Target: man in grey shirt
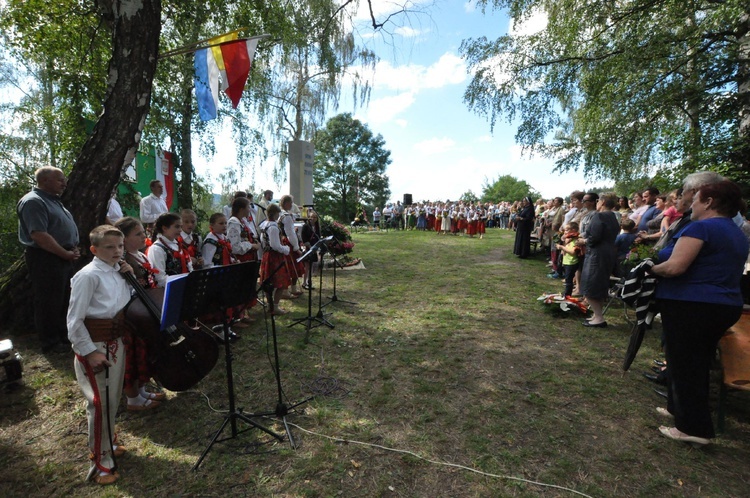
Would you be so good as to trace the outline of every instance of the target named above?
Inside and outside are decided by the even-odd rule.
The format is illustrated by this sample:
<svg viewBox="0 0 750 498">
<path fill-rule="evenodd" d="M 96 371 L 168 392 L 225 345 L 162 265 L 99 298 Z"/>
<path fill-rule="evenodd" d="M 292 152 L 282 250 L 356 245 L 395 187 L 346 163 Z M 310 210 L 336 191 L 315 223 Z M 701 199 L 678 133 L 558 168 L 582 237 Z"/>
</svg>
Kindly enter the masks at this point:
<svg viewBox="0 0 750 498">
<path fill-rule="evenodd" d="M 19 224 L 18 234 L 19 240 L 25 247 L 25 257 L 33 292 L 34 322 L 35 329 L 41 341 L 42 352 L 70 352 L 67 337 L 66 315 L 70 290 L 70 282 L 73 272 L 73 262 L 80 257 L 78 229 L 71 214 L 63 205 L 60 198 L 68 183 L 62 170 L 52 167 L 41 167 L 35 173 L 37 186 L 22 198 L 17 205 Z"/>
</svg>

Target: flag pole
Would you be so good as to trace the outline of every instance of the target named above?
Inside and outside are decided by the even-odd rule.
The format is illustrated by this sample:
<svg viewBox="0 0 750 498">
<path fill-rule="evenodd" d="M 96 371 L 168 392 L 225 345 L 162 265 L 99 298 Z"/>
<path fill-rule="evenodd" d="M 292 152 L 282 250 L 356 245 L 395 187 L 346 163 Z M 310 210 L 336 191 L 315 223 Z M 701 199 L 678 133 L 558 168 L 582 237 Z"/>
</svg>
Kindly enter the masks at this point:
<svg viewBox="0 0 750 498">
<path fill-rule="evenodd" d="M 241 31 L 247 28 L 240 28 L 240 29 L 229 32 L 222 35 L 215 36 L 192 43 L 176 49 L 171 50 L 159 55 L 157 59 L 162 59 L 174 56 L 193 53 L 204 48 L 211 48 L 233 40 L 228 40 L 203 46 L 200 45 L 214 39 L 226 36 Z M 249 40 L 270 38 L 271 34 L 264 34 L 255 36 L 238 39 L 238 40 Z"/>
</svg>

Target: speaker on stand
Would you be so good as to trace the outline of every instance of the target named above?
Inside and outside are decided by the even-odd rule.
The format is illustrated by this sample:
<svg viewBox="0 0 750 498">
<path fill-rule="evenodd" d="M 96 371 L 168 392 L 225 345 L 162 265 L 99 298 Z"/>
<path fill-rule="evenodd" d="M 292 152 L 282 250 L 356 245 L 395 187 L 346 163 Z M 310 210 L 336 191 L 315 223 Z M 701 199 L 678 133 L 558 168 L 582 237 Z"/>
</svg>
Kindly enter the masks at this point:
<svg viewBox="0 0 750 498">
<path fill-rule="evenodd" d="M 403 205 L 410 205 L 413 203 L 412 194 L 404 194 L 403 197 Z"/>
</svg>

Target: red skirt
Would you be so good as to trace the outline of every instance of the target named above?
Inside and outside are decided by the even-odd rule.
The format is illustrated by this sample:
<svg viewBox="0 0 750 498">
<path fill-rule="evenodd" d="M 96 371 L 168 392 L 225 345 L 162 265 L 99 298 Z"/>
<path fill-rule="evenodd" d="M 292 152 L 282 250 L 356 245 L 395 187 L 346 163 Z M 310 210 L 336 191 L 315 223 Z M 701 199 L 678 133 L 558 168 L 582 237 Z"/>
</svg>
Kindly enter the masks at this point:
<svg viewBox="0 0 750 498">
<path fill-rule="evenodd" d="M 485 223 L 484 220 L 479 220 L 477 223 L 477 233 L 482 234 L 484 234 L 486 231 Z"/>
<path fill-rule="evenodd" d="M 125 346 L 125 363 L 124 386 L 128 387 L 133 386 L 137 387 L 148 382 L 152 376 L 150 372 L 148 361 L 148 350 L 144 340 L 128 332 L 123 337 L 123 342 Z"/>
<path fill-rule="evenodd" d="M 468 225 L 468 223 L 466 219 L 460 218 L 459 219 L 457 223 L 457 230 L 459 230 L 459 231 L 467 229 Z"/>
<path fill-rule="evenodd" d="M 472 235 L 476 234 L 477 230 L 477 221 L 475 220 L 470 220 L 472 221 L 468 221 L 467 228 L 467 233 L 468 235 Z"/>
<path fill-rule="evenodd" d="M 263 253 L 260 271 L 260 277 L 262 281 L 272 275 L 271 280 L 272 287 L 275 289 L 282 289 L 291 286 L 291 280 L 287 269 L 286 256 L 270 249 Z"/>
<path fill-rule="evenodd" d="M 436 217 L 434 225 L 434 230 L 437 231 L 441 231 L 442 229 L 442 217 Z"/>
<path fill-rule="evenodd" d="M 288 239 L 284 238 L 282 244 L 290 248 L 290 253 L 286 256 L 287 260 L 287 269 L 290 279 L 293 280 L 297 278 L 302 278 L 305 273 L 305 266 L 304 262 L 298 262 L 295 260 L 299 257 L 295 255 L 294 249 Z"/>
</svg>

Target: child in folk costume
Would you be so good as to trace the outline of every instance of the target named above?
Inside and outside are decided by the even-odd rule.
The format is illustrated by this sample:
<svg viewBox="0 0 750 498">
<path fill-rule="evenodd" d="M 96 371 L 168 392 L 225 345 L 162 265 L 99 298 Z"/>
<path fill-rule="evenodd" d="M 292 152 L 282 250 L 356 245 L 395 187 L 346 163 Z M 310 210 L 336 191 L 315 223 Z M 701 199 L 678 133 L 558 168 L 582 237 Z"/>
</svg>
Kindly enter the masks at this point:
<svg viewBox="0 0 750 498">
<path fill-rule="evenodd" d="M 252 221 L 252 217 L 249 198 L 238 198 L 233 201 L 231 209 L 231 216 L 227 223 L 227 238 L 231 245 L 233 254 L 236 259 L 241 262 L 258 260 L 258 251 L 260 248 L 260 243 L 256 229 Z"/>
<path fill-rule="evenodd" d="M 227 225 L 227 238 L 231 246 L 233 256 L 240 262 L 259 261 L 258 252 L 261 245 L 254 222 L 251 209 L 251 203 L 249 198 L 236 198 L 232 203 L 231 210 L 231 216 L 228 220 Z M 257 302 L 256 298 L 246 306 L 238 307 L 237 312 L 237 316 L 243 316 L 245 309 L 251 309 Z M 251 321 L 250 317 L 246 316 L 240 320 L 244 322 Z M 250 285 L 256 285 L 256 282 L 251 282 Z"/>
<path fill-rule="evenodd" d="M 148 410 L 158 407 L 165 398 L 164 393 L 153 393 L 146 390 L 145 386 L 150 380 L 152 376 L 148 361 L 149 354 L 146 342 L 129 330 L 124 334 L 123 341 L 126 349 L 124 383 L 124 391 L 127 398 L 127 411 L 135 411 Z M 123 217 L 115 225 L 124 235 L 124 259 L 132 268 L 135 276 L 141 286 L 146 289 L 155 288 L 156 284 L 155 273 L 158 271 L 152 268 L 146 256 L 139 250 L 145 247 L 146 238 L 144 229 L 140 221 L 132 217 Z"/>
<path fill-rule="evenodd" d="M 290 246 L 282 244 L 280 228 L 277 221 L 281 210 L 277 204 L 270 204 L 266 210 L 266 219 L 261 225 L 261 238 L 263 245 L 263 254 L 261 264 L 261 281 L 271 278 L 273 310 L 271 314 L 280 315 L 288 313 L 278 306 L 283 293 L 289 286 L 291 282 L 287 269 L 286 259 L 291 251 Z"/>
<path fill-rule="evenodd" d="M 486 232 L 486 226 L 488 215 L 488 211 L 482 207 L 478 207 L 477 212 L 477 216 L 478 220 L 477 222 L 476 233 L 478 233 L 480 239 L 483 239 L 484 235 Z"/>
<path fill-rule="evenodd" d="M 293 299 L 299 296 L 303 291 L 299 288 L 298 283 L 299 279 L 303 277 L 305 273 L 304 262 L 297 263 L 296 261 L 303 253 L 294 225 L 294 218 L 290 211 L 293 204 L 293 197 L 290 195 L 285 195 L 281 197 L 279 205 L 281 210 L 278 223 L 281 229 L 282 235 L 281 239 L 282 243 L 289 246 L 291 250 L 287 257 L 287 269 L 291 282 L 291 292 L 285 297 Z"/>
<path fill-rule="evenodd" d="M 478 219 L 477 212 L 472 205 L 467 211 L 467 227 L 466 234 L 470 236 L 472 239 L 477 232 L 477 227 Z"/>
<path fill-rule="evenodd" d="M 87 479 L 103 485 L 114 483 L 118 479 L 115 458 L 125 453 L 125 448 L 118 444 L 114 432 L 115 415 L 120 401 L 125 365 L 125 353 L 121 335 L 125 326 L 123 309 L 131 299 L 131 289 L 120 273 L 132 270 L 127 263 L 121 262 L 124 250 L 123 234 L 111 225 L 102 225 L 90 232 L 91 248 L 95 258 L 71 279 L 71 294 L 67 316 L 68 337 L 75 353 L 74 367 L 77 381 L 87 402 L 88 438 L 91 464 Z"/>
<path fill-rule="evenodd" d="M 190 256 L 188 252 L 178 244 L 177 238 L 181 232 L 182 224 L 180 215 L 172 213 L 166 213 L 159 216 L 155 223 L 152 238 L 152 244 L 148 249 L 147 254 L 150 265 L 157 271 L 154 276 L 158 287 L 165 287 L 167 276 L 187 273 L 193 270 Z"/>
<path fill-rule="evenodd" d="M 225 266 L 238 262 L 234 256 L 232 245 L 226 236 L 228 221 L 226 217 L 223 213 L 213 213 L 209 219 L 209 224 L 210 232 L 205 236 L 201 250 L 204 261 L 204 268 L 212 268 L 216 266 Z M 237 315 L 241 309 L 234 308 L 229 308 L 226 317 L 231 324 L 233 328 L 244 328 L 248 325 L 240 321 Z M 223 327 L 220 325 L 215 325 L 212 329 L 220 342 L 223 341 Z M 239 339 L 239 335 L 230 328 L 229 335 L 230 342 Z M 221 319 L 220 313 L 217 318 Z"/>
<path fill-rule="evenodd" d="M 180 235 L 177 237 L 177 241 L 181 248 L 187 251 L 190 256 L 192 265 L 194 269 L 202 268 L 203 262 L 201 251 L 202 244 L 200 235 L 194 232 L 197 222 L 197 214 L 192 210 L 184 208 L 181 212 L 182 227 Z"/>
</svg>

